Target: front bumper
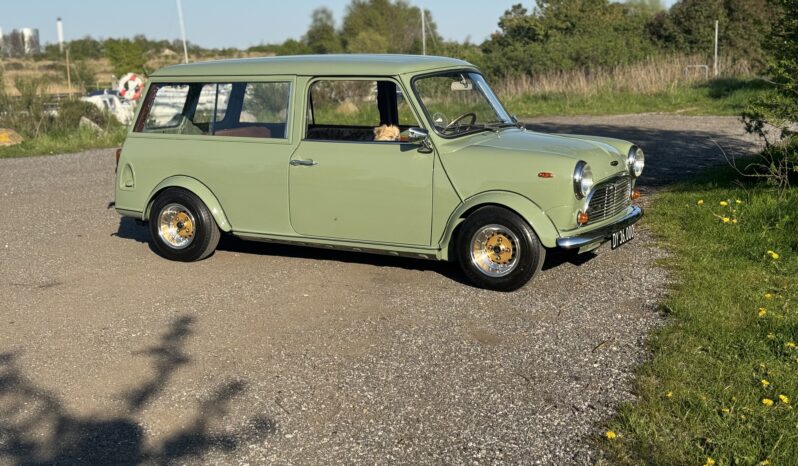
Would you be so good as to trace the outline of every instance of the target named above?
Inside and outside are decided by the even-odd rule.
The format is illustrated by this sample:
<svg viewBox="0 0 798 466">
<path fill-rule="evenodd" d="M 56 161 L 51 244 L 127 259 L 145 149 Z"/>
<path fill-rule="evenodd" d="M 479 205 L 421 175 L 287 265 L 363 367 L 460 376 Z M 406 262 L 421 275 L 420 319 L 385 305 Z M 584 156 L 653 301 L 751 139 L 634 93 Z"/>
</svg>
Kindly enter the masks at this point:
<svg viewBox="0 0 798 466">
<path fill-rule="evenodd" d="M 573 249 L 582 248 L 597 243 L 604 242 L 610 240 L 613 233 L 637 222 L 643 215 L 643 210 L 638 206 L 632 206 L 632 210 L 622 218 L 612 224 L 601 227 L 594 230 L 590 230 L 581 235 L 559 238 L 556 242 L 558 247 L 565 249 Z"/>
</svg>

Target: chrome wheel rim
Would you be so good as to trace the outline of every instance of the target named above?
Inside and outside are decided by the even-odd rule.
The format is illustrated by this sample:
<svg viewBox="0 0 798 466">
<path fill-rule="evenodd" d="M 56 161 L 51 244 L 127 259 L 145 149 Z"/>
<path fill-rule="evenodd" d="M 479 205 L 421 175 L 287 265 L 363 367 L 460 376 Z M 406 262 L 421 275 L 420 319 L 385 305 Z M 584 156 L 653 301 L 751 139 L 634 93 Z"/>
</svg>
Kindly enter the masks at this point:
<svg viewBox="0 0 798 466">
<path fill-rule="evenodd" d="M 158 234 L 165 244 L 174 249 L 183 249 L 189 246 L 193 241 L 195 233 L 196 223 L 193 214 L 183 205 L 176 203 L 171 203 L 164 207 L 159 214 L 158 224 Z"/>
<path fill-rule="evenodd" d="M 521 253 L 521 247 L 517 236 L 509 229 L 501 225 L 492 224 L 481 227 L 471 238 L 471 261 L 478 270 L 487 276 L 494 278 L 507 275 L 516 267 Z"/>
</svg>

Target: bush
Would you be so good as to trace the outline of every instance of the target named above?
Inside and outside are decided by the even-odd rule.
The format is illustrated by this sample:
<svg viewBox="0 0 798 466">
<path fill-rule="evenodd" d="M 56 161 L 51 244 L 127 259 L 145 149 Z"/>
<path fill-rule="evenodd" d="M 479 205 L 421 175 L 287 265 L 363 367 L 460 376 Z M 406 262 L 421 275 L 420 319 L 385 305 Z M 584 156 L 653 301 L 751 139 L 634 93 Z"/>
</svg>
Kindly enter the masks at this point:
<svg viewBox="0 0 798 466">
<path fill-rule="evenodd" d="M 107 112 L 102 111 L 93 104 L 79 100 L 67 100 L 60 105 L 57 118 L 56 118 L 52 129 L 58 131 L 64 131 L 77 129 L 80 123 L 81 117 L 85 117 L 105 129 L 119 125 L 114 116 Z"/>
</svg>

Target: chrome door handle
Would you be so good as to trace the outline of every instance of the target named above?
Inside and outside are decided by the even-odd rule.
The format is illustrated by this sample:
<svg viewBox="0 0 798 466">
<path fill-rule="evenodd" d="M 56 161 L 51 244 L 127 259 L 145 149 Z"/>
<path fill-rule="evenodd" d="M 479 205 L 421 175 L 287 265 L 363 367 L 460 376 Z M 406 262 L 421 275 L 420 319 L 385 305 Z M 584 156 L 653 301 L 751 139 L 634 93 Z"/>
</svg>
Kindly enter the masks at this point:
<svg viewBox="0 0 798 466">
<path fill-rule="evenodd" d="M 316 162 L 311 159 L 309 160 L 293 159 L 290 161 L 290 165 L 295 166 L 314 166 L 318 164 L 318 162 Z"/>
</svg>

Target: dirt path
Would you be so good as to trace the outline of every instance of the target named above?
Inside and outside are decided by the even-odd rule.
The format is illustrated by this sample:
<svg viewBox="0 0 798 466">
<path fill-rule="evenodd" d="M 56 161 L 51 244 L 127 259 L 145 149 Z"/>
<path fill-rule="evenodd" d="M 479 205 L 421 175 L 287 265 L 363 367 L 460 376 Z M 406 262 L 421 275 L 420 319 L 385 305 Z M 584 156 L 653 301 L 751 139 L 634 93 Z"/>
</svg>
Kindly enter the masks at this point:
<svg viewBox="0 0 798 466">
<path fill-rule="evenodd" d="M 552 255 L 538 279 L 517 293 L 499 294 L 472 288 L 448 264 L 248 243 L 226 239 L 213 258 L 193 265 L 162 260 L 149 249 L 147 229 L 121 219 L 107 206 L 112 199 L 113 151 L 94 151 L 77 154 L 0 161 L 0 463 L 120 463 L 186 461 L 202 463 L 390 463 L 538 462 L 542 464 L 591 463 L 594 459 L 589 440 L 618 403 L 630 398 L 631 369 L 643 358 L 642 339 L 659 321 L 655 307 L 666 277 L 653 263 L 658 256 L 645 233 L 619 250 L 578 259 Z M 647 184 L 655 187 L 714 162 L 710 135 L 725 144 L 745 146 L 728 119 L 658 116 L 534 120 L 534 127 L 620 136 L 639 142 L 649 153 Z"/>
</svg>

